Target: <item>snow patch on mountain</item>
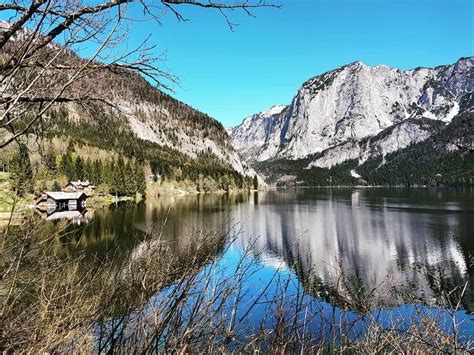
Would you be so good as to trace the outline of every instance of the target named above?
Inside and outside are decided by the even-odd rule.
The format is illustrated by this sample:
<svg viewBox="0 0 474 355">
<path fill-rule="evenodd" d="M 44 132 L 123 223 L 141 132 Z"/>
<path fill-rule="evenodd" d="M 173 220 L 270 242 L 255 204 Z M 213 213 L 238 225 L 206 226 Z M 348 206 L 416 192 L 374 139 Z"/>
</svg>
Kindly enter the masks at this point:
<svg viewBox="0 0 474 355">
<path fill-rule="evenodd" d="M 351 176 L 358 179 L 361 178 L 361 174 L 360 176 L 353 168 L 350 172 Z"/>
</svg>

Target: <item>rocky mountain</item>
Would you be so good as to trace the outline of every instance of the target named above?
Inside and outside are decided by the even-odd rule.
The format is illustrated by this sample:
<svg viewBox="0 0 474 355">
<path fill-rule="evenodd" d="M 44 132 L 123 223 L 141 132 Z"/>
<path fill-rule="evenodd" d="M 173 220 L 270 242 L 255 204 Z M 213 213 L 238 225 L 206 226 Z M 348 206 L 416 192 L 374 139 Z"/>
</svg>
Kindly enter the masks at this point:
<svg viewBox="0 0 474 355">
<path fill-rule="evenodd" d="M 330 168 L 355 159 L 361 165 L 374 158 L 381 157 L 382 166 L 386 156 L 423 141 L 442 130 L 458 115 L 473 111 L 474 58 L 462 58 L 455 63 L 434 68 L 420 68 L 404 71 L 386 66 L 370 67 L 358 61 L 315 77 L 304 83 L 288 106 L 276 106 L 266 112 L 259 113 L 245 119 L 242 124 L 229 130 L 235 148 L 250 161 L 259 162 L 280 160 L 307 161 L 305 168 Z M 358 174 L 354 172 L 353 177 L 358 178 Z"/>
<path fill-rule="evenodd" d="M 119 110 L 116 114 L 120 116 L 127 128 L 139 139 L 173 149 L 194 159 L 203 154 L 212 154 L 223 163 L 230 165 L 235 171 L 243 175 L 253 177 L 255 173 L 241 157 L 233 147 L 225 130 L 221 123 L 205 114 L 177 100 L 147 83 L 143 78 L 136 76 L 130 79 L 130 95 L 114 97 Z"/>
<path fill-rule="evenodd" d="M 234 148 L 241 152 L 244 157 L 250 160 L 256 159 L 260 161 L 269 159 L 275 156 L 280 145 L 280 137 L 278 134 L 279 130 L 280 120 L 283 116 L 283 112 L 288 108 L 283 105 L 277 105 L 264 112 L 258 113 L 245 119 L 242 124 L 234 128 L 227 129 L 231 137 Z"/>
</svg>

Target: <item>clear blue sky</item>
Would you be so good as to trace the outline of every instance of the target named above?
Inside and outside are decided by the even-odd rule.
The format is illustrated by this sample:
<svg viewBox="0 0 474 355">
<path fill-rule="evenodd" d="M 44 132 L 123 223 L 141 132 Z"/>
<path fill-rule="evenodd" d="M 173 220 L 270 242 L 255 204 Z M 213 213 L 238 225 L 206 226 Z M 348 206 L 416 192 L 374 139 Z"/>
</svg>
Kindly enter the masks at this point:
<svg viewBox="0 0 474 355">
<path fill-rule="evenodd" d="M 289 103 L 299 86 L 311 77 L 344 64 L 359 60 L 370 65 L 385 64 L 403 69 L 452 63 L 463 56 L 472 56 L 474 47 L 473 0 L 275 0 L 283 5 L 282 9 L 262 9 L 255 11 L 256 18 L 251 18 L 235 12 L 229 14 L 232 20 L 239 24 L 234 33 L 230 31 L 221 15 L 214 11 L 182 7 L 183 13 L 190 21 L 178 23 L 170 13 L 164 20 L 162 27 L 152 23 L 134 31 L 133 35 L 152 33 L 159 50 L 166 51 L 166 65 L 180 78 L 180 87 L 176 88 L 174 96 L 221 121 L 226 126 L 236 125 L 246 116 L 280 103 L 285 104 Z"/>
<path fill-rule="evenodd" d="M 359 60 L 371 65 L 384 64 L 403 69 L 452 63 L 463 56 L 472 56 L 474 44 L 474 0 L 266 0 L 283 5 L 282 9 L 256 9 L 254 19 L 236 10 L 228 14 L 231 20 L 239 24 L 234 33 L 230 31 L 223 17 L 216 11 L 187 6 L 177 7 L 189 21 L 180 23 L 170 12 L 163 18 L 161 26 L 153 21 L 138 23 L 133 27 L 127 46 L 132 47 L 151 33 L 153 42 L 157 45 L 156 54 L 167 53 L 166 68 L 179 77 L 180 85 L 172 95 L 219 120 L 226 126 L 236 125 L 246 116 L 266 109 L 275 104 L 288 104 L 301 84 L 311 77 L 341 65 Z"/>
</svg>

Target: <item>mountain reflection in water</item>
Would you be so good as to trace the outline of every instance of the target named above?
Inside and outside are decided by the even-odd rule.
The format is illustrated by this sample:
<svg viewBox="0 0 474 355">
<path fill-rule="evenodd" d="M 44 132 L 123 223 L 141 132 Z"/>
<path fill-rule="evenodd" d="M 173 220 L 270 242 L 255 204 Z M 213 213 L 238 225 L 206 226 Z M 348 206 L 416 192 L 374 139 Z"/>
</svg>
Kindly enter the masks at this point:
<svg viewBox="0 0 474 355">
<path fill-rule="evenodd" d="M 124 205 L 96 211 L 94 219 L 85 227 L 75 230 L 76 238 L 88 240 L 94 252 L 106 252 L 108 248 L 139 249 L 146 238 L 156 238 L 172 244 L 176 250 L 188 244 L 193 234 L 199 231 L 206 233 L 222 228 L 238 231 L 232 248 L 236 250 L 249 249 L 268 268 L 279 267 L 292 270 L 306 286 L 313 280 L 329 283 L 336 278 L 341 268 L 370 290 L 384 281 L 391 285 L 410 288 L 417 291 L 419 297 L 428 302 L 438 296 L 432 280 L 413 269 L 419 263 L 444 272 L 452 285 L 458 284 L 463 278 L 468 277 L 470 261 L 473 254 L 474 208 L 473 190 L 397 189 L 355 189 L 351 190 L 297 189 L 243 194 L 186 196 L 172 199 L 161 198 L 138 205 Z M 378 295 L 380 304 L 393 305 L 402 302 L 392 298 L 387 287 Z M 473 297 L 470 289 L 466 306 L 471 309 Z"/>
</svg>

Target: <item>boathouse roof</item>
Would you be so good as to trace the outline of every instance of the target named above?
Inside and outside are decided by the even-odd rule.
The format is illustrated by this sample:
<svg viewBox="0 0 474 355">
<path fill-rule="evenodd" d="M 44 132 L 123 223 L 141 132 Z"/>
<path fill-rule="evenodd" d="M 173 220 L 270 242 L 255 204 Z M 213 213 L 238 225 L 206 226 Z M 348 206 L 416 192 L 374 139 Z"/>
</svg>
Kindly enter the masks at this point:
<svg viewBox="0 0 474 355">
<path fill-rule="evenodd" d="M 59 192 L 53 191 L 55 192 L 46 192 L 46 195 L 51 198 L 55 200 L 76 200 L 80 199 L 83 195 L 86 196 L 84 192 Z"/>
</svg>

